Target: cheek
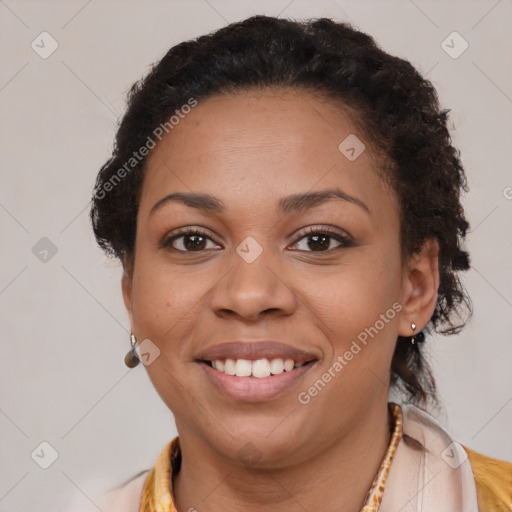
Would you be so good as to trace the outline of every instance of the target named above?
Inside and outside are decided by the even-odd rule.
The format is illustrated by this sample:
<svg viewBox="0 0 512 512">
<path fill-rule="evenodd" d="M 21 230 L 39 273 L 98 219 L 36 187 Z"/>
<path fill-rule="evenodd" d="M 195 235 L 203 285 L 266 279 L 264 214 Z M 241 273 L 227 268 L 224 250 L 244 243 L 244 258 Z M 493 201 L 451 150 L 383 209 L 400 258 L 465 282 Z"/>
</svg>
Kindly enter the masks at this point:
<svg viewBox="0 0 512 512">
<path fill-rule="evenodd" d="M 188 329 L 187 325 L 193 321 L 194 311 L 201 299 L 201 289 L 197 285 L 198 281 L 191 277 L 172 269 L 153 258 L 146 258 L 142 250 L 135 266 L 132 293 L 132 310 L 135 327 L 141 335 L 152 340 L 157 345 L 163 347 L 165 342 L 167 351 L 177 338 L 173 333 L 185 337 Z"/>
<path fill-rule="evenodd" d="M 388 393 L 389 372 L 397 334 L 398 317 L 401 306 L 398 301 L 400 277 L 399 266 L 376 257 L 371 265 L 369 258 L 334 274 L 331 279 L 324 279 L 324 285 L 329 287 L 329 293 L 316 291 L 310 293 L 311 304 L 315 304 L 314 311 L 320 318 L 319 324 L 328 326 L 324 330 L 332 346 L 332 354 L 328 354 L 328 360 L 322 365 L 322 377 L 328 378 L 327 392 L 318 393 L 317 406 L 321 411 L 333 409 L 330 404 L 334 402 L 342 406 L 353 407 L 361 403 L 366 403 L 384 393 Z M 310 386 L 315 386 L 314 382 L 310 382 Z"/>
<path fill-rule="evenodd" d="M 179 272 L 174 272 L 151 259 L 142 257 L 142 250 L 135 267 L 132 292 L 132 311 L 135 331 L 138 337 L 151 340 L 159 349 L 159 355 L 153 362 L 145 367 L 151 382 L 163 401 L 172 410 L 184 409 L 190 399 L 189 390 L 188 367 L 184 363 L 187 344 L 184 340 L 192 338 L 194 325 L 198 325 L 194 318 L 194 314 L 199 298 L 189 278 L 185 279 Z"/>
<path fill-rule="evenodd" d="M 396 311 L 391 307 L 400 296 L 401 272 L 393 254 L 383 257 L 380 252 L 368 247 L 335 271 L 319 279 L 305 281 L 303 290 L 313 310 L 328 328 L 326 331 L 337 353 L 341 350 L 367 328 L 374 325 L 381 315 L 386 315 L 388 321 L 383 329 L 387 331 L 389 325 L 395 323 Z"/>
</svg>

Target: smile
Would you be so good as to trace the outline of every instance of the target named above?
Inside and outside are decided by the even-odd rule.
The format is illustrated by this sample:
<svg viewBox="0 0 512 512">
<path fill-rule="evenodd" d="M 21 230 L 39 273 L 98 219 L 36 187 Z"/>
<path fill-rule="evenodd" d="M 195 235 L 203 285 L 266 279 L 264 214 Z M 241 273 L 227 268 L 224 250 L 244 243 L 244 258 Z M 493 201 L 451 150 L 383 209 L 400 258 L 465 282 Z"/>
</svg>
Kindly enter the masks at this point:
<svg viewBox="0 0 512 512">
<path fill-rule="evenodd" d="M 212 368 L 228 375 L 240 377 L 247 377 L 264 378 L 283 373 L 284 371 L 289 372 L 306 364 L 305 362 L 297 362 L 292 359 L 272 358 L 263 358 L 258 360 L 238 359 L 218 359 L 209 362 Z"/>
<path fill-rule="evenodd" d="M 205 349 L 196 355 L 195 360 L 205 374 L 208 380 L 223 397 L 227 397 L 238 401 L 251 402 L 265 401 L 277 398 L 293 387 L 319 361 L 320 355 L 319 351 L 312 352 L 297 348 L 293 346 L 270 340 L 258 341 L 237 341 L 218 344 Z"/>
<path fill-rule="evenodd" d="M 254 370 L 255 361 L 249 361 L 252 365 L 247 365 L 247 360 L 235 360 L 234 365 L 242 361 L 240 366 L 242 369 L 241 373 L 250 373 L 246 375 L 240 376 L 235 374 L 231 375 L 213 367 L 211 363 L 204 361 L 198 363 L 208 379 L 208 380 L 221 395 L 237 401 L 246 402 L 261 402 L 276 399 L 283 395 L 297 385 L 307 372 L 315 366 L 318 361 L 314 360 L 306 363 L 301 363 L 288 370 L 284 368 L 284 362 L 282 372 L 274 374 L 268 372 L 267 365 L 272 363 L 265 359 L 266 363 L 257 363 Z M 258 374 L 258 369 L 260 365 L 265 367 L 265 376 L 256 377 L 253 373 Z M 228 370 L 231 365 L 228 361 Z"/>
</svg>

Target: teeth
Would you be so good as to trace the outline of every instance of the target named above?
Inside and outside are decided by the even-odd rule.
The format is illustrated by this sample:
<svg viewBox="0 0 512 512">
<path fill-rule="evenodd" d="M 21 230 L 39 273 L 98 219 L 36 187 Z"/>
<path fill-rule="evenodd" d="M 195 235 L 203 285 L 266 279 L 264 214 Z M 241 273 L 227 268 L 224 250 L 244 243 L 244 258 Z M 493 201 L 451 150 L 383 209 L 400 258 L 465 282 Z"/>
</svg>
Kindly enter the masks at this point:
<svg viewBox="0 0 512 512">
<path fill-rule="evenodd" d="M 284 367 L 285 371 L 291 371 L 294 367 L 295 362 L 291 359 L 286 359 L 284 362 Z"/>
<path fill-rule="evenodd" d="M 261 359 L 253 361 L 252 366 L 252 376 L 259 378 L 269 377 L 271 373 L 270 364 L 267 359 Z"/>
<path fill-rule="evenodd" d="M 270 372 L 275 375 L 278 374 L 282 373 L 284 370 L 284 363 L 283 359 L 277 358 L 279 359 L 275 359 L 271 360 L 270 365 Z"/>
<path fill-rule="evenodd" d="M 243 377 L 247 377 L 251 375 L 252 367 L 252 362 L 249 360 L 242 359 L 238 359 L 237 361 L 236 359 L 235 372 L 236 376 Z"/>
<path fill-rule="evenodd" d="M 294 369 L 303 366 L 304 362 L 297 363 L 292 359 L 285 359 L 277 358 L 271 360 L 264 358 L 259 360 L 233 359 L 220 360 L 220 359 L 211 361 L 211 364 L 214 369 L 229 375 L 235 375 L 239 377 L 250 377 L 263 378 L 283 373 L 283 371 L 290 371 Z"/>
<path fill-rule="evenodd" d="M 232 359 L 226 359 L 224 366 L 224 373 L 225 373 L 229 375 L 235 375 L 235 371 L 236 361 Z"/>
</svg>

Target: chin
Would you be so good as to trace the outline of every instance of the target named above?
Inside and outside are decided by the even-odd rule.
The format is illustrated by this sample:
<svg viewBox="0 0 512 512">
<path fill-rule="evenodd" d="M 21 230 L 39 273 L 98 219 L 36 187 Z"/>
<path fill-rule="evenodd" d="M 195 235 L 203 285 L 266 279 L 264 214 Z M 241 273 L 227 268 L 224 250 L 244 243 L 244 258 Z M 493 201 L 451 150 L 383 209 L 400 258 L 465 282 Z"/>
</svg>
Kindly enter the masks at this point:
<svg viewBox="0 0 512 512">
<path fill-rule="evenodd" d="M 211 438 L 212 431 L 204 432 L 209 438 L 209 444 L 223 456 L 243 466 L 264 469 L 274 469 L 287 466 L 296 462 L 301 447 L 312 445 L 305 436 L 305 431 L 297 420 L 287 422 L 272 416 L 232 422 L 225 421 L 216 431 L 215 438 Z"/>
</svg>

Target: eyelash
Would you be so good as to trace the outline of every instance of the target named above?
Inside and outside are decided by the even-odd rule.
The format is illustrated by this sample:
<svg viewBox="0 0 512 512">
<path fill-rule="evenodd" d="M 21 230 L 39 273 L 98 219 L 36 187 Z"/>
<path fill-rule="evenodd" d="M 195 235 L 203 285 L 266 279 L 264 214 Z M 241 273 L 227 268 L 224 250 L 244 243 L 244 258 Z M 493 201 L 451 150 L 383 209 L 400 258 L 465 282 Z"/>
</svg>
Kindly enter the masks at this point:
<svg viewBox="0 0 512 512">
<path fill-rule="evenodd" d="M 326 235 L 340 243 L 343 245 L 324 251 L 300 251 L 298 252 L 322 253 L 320 254 L 331 253 L 337 250 L 350 247 L 354 245 L 349 237 L 333 231 L 325 227 L 307 227 L 306 231 L 302 232 L 293 244 L 295 245 L 304 238 L 310 237 L 314 235 Z M 169 248 L 175 251 L 183 253 L 201 253 L 210 249 L 203 249 L 199 251 L 189 251 L 173 248 L 172 243 L 178 239 L 187 236 L 199 235 L 213 241 L 211 237 L 205 232 L 199 229 L 187 227 L 181 229 L 170 237 L 167 237 L 163 239 L 160 245 L 161 248 Z"/>
</svg>

